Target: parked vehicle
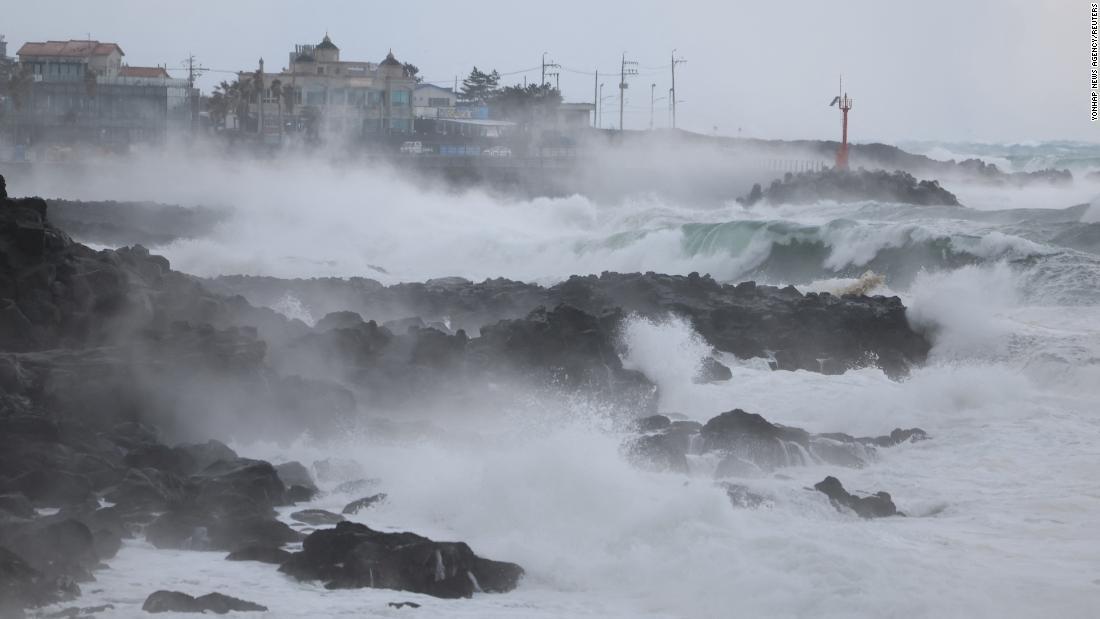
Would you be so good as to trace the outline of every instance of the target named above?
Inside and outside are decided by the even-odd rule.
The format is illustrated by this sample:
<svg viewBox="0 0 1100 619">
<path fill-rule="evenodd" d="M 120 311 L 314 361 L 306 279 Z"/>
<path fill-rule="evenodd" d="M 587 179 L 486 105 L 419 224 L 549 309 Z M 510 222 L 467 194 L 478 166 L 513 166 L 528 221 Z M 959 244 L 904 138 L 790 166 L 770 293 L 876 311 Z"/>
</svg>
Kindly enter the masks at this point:
<svg viewBox="0 0 1100 619">
<path fill-rule="evenodd" d="M 439 148 L 439 154 L 445 156 L 476 156 L 481 155 L 482 152 L 480 147 L 475 145 L 441 145 Z"/>
<path fill-rule="evenodd" d="M 483 155 L 491 157 L 511 157 L 513 154 L 511 148 L 504 146 L 494 146 L 483 151 Z"/>
</svg>

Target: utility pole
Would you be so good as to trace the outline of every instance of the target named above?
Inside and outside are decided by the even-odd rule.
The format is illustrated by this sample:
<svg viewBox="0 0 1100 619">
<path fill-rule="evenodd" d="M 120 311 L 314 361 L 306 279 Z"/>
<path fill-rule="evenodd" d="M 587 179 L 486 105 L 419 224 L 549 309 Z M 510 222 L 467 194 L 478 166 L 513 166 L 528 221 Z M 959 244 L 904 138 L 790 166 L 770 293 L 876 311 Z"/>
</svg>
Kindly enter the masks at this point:
<svg viewBox="0 0 1100 619">
<path fill-rule="evenodd" d="M 624 113 L 625 90 L 629 87 L 625 79 L 629 76 L 638 75 L 638 61 L 627 61 L 624 52 L 622 56 L 621 69 L 621 80 L 619 85 L 620 93 L 620 116 L 619 131 L 622 132 L 624 127 L 623 123 Z"/>
<path fill-rule="evenodd" d="M 672 120 L 671 124 L 672 128 L 676 128 L 676 101 L 675 76 L 676 66 L 679 64 L 686 63 L 686 59 L 676 57 L 676 49 L 673 49 L 671 55 L 671 108 Z"/>
<path fill-rule="evenodd" d="M 546 85 L 547 68 L 560 69 L 560 65 L 556 63 L 550 62 L 552 63 L 546 63 L 546 56 L 548 52 L 543 52 L 541 65 L 542 67 L 542 77 L 540 82 L 540 86 Z"/>
<path fill-rule="evenodd" d="M 190 127 L 193 134 L 198 114 L 197 105 L 197 98 L 195 95 L 195 79 L 209 69 L 196 64 L 196 60 L 194 54 L 190 54 L 186 60 L 188 71 L 188 96 L 190 112 Z"/>
<path fill-rule="evenodd" d="M 602 129 L 603 125 L 603 117 L 602 113 L 603 101 L 604 99 L 602 93 L 603 88 L 604 84 L 600 82 L 599 87 L 599 98 L 597 112 L 597 117 L 598 127 Z"/>
<path fill-rule="evenodd" d="M 654 127 L 654 115 L 655 97 L 655 93 L 656 83 L 651 83 L 651 110 L 649 126 L 650 131 L 653 131 Z"/>
<path fill-rule="evenodd" d="M 599 80 L 598 67 L 595 72 L 594 87 L 594 98 L 593 121 L 593 127 L 598 126 L 598 116 L 599 94 Z"/>
</svg>

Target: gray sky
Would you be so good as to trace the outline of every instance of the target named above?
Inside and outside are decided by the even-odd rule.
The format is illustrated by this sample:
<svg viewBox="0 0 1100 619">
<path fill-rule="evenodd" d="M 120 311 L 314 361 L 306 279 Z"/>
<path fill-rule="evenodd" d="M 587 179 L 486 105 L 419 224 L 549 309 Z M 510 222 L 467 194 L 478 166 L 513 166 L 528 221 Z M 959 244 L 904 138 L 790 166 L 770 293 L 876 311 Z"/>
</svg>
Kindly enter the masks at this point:
<svg viewBox="0 0 1100 619">
<path fill-rule="evenodd" d="M 853 141 L 944 140 L 1013 142 L 1050 139 L 1100 140 L 1100 123 L 1089 122 L 1089 2 L 1074 0 L 871 0 L 633 1 L 561 0 L 550 3 L 491 0 L 456 2 L 412 2 L 237 0 L 170 2 L 160 0 L 32 1 L 7 6 L 0 27 L 12 54 L 24 41 L 87 37 L 120 43 L 130 64 L 180 64 L 190 51 L 207 67 L 226 70 L 251 69 L 262 55 L 269 70 L 284 66 L 294 43 L 317 43 L 327 30 L 346 59 L 380 61 L 391 47 L 400 60 L 415 63 L 428 80 L 449 83 L 475 65 L 510 72 L 538 66 L 543 52 L 567 69 L 590 72 L 599 67 L 605 96 L 615 95 L 621 52 L 640 63 L 640 75 L 629 81 L 626 128 L 648 127 L 651 83 L 660 97 L 668 92 L 670 50 L 689 60 L 677 71 L 680 127 L 704 132 L 772 138 L 835 138 L 839 133 L 839 113 L 828 106 L 843 72 L 846 89 L 856 102 L 850 118 Z M 567 101 L 593 101 L 593 76 L 562 70 L 561 86 Z M 618 97 L 605 102 L 605 118 L 617 121 Z M 209 73 L 200 83 L 207 90 L 229 74 Z M 666 101 L 657 102 L 656 125 L 667 123 Z M 504 81 L 539 80 L 538 68 Z"/>
</svg>

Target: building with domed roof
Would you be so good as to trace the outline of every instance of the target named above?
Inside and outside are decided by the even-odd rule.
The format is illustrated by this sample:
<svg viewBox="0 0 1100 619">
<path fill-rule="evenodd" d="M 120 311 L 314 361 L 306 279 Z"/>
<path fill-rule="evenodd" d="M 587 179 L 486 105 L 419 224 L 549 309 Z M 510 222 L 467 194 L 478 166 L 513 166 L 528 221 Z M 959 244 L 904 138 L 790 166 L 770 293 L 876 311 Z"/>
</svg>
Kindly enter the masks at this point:
<svg viewBox="0 0 1100 619">
<path fill-rule="evenodd" d="M 406 73 L 404 64 L 396 58 L 392 50 L 379 62 L 342 60 L 340 49 L 327 32 L 318 44 L 297 44 L 289 54 L 287 67 L 276 73 L 262 73 L 266 95 L 261 109 L 254 100 L 251 112 L 261 118 L 262 132 L 276 141 L 288 132 L 304 131 L 313 137 L 324 139 L 371 137 L 410 133 L 413 129 L 412 94 L 417 81 Z M 270 87 L 277 79 L 281 93 L 274 93 Z M 240 72 L 242 77 L 254 76 L 253 72 Z"/>
</svg>

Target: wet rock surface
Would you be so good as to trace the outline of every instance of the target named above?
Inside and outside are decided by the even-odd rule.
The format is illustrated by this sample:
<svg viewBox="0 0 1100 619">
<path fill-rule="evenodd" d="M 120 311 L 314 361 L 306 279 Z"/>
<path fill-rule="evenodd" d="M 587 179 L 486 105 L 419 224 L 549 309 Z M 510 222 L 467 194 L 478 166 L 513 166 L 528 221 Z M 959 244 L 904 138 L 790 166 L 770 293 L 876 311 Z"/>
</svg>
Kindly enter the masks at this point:
<svg viewBox="0 0 1100 619">
<path fill-rule="evenodd" d="M 294 512 L 289 517 L 298 522 L 315 526 L 333 525 L 345 520 L 343 516 L 325 510 L 317 509 L 311 509 Z M 345 512 L 349 514 L 355 512 Z"/>
<path fill-rule="evenodd" d="M 505 592 L 514 589 L 524 572 L 518 565 L 478 557 L 466 544 L 458 542 L 438 542 L 410 533 L 383 533 L 358 523 L 342 522 L 334 528 L 314 532 L 304 541 L 302 552 L 295 553 L 279 570 L 301 580 L 320 580 L 330 589 L 355 588 L 387 588 L 411 591 L 446 598 L 470 597 L 474 592 Z"/>
<path fill-rule="evenodd" d="M 218 614 L 225 614 L 231 612 L 268 611 L 267 607 L 219 593 L 212 593 L 196 597 L 177 591 L 160 590 L 151 594 L 144 603 L 142 609 L 148 613 L 176 612 L 185 613 L 204 613 L 208 611 Z"/>
<path fill-rule="evenodd" d="M 337 303 L 370 321 L 361 323 L 346 315 L 321 320 L 318 325 L 359 341 L 328 346 L 346 351 L 375 350 L 387 342 L 379 333 L 395 334 L 378 324 L 414 315 L 419 323 L 448 323 L 450 331 L 473 335 L 497 321 L 529 317 L 538 308 L 554 308 L 565 305 L 594 316 L 617 311 L 615 322 L 632 313 L 660 321 L 672 315 L 688 318 L 693 326 L 715 349 L 745 358 L 767 357 L 777 369 L 839 373 L 851 368 L 877 365 L 896 377 L 905 373 L 910 365 L 924 362 L 930 347 L 928 341 L 909 327 L 901 300 L 895 297 L 801 293 L 792 287 L 778 288 L 749 282 L 736 285 L 722 284 L 705 275 L 674 276 L 651 273 L 604 273 L 600 275 L 576 276 L 549 288 L 510 280 L 492 279 L 477 283 L 457 278 L 417 285 L 384 286 L 374 280 L 348 279 L 281 280 L 276 278 L 225 277 L 204 281 L 207 286 L 227 294 L 241 294 L 256 304 L 273 304 L 288 293 L 319 313 L 334 310 Z M 468 311 L 475 300 L 485 301 L 478 312 Z"/>
<path fill-rule="evenodd" d="M 837 509 L 842 511 L 846 508 L 862 518 L 873 518 L 906 515 L 898 511 L 889 493 L 880 491 L 868 496 L 857 496 L 848 492 L 837 478 L 830 476 L 814 485 L 814 489 L 828 496 L 831 502 Z"/>
<path fill-rule="evenodd" d="M 766 189 L 761 191 L 759 185 L 755 186 L 748 196 L 737 200 L 749 207 L 761 201 L 773 204 L 811 204 L 822 201 L 850 202 L 863 201 L 895 202 L 922 206 L 935 205 L 956 206 L 960 205 L 955 195 L 941 187 L 937 181 L 919 180 L 909 173 L 901 171 L 889 172 L 878 170 L 841 170 L 830 168 L 817 172 L 787 173 L 782 180 L 776 180 Z"/>
<path fill-rule="evenodd" d="M 218 427 L 221 440 L 264 440 L 289 430 L 324 438 L 345 428 L 362 401 L 399 411 L 432 397 L 449 407 L 509 401 L 499 384 L 515 384 L 519 394 L 550 392 L 585 397 L 642 421 L 627 451 L 645 466 L 686 472 L 699 453 L 722 456 L 721 475 L 755 474 L 810 461 L 861 466 L 880 448 L 926 437 L 918 430 L 898 430 L 888 436 L 860 438 L 786 428 L 737 410 L 702 424 L 656 415 L 657 387 L 643 374 L 623 367 L 620 329 L 630 313 L 653 319 L 682 316 L 719 352 L 769 359 L 776 368 L 834 372 L 875 363 L 896 377 L 925 358 L 929 344 L 908 327 L 900 299 L 858 296 L 804 295 L 791 288 L 720 284 L 709 277 L 611 273 L 573 278 L 549 288 L 499 279 L 476 284 L 455 277 L 387 287 L 367 279 L 274 281 L 263 277 L 199 280 L 172 270 L 167 260 L 139 247 L 97 251 L 74 242 L 47 219 L 45 201 L 0 199 L 0 593 L 0 612 L 17 611 L 74 598 L 129 537 L 142 537 L 158 548 L 225 551 L 228 559 L 269 563 L 302 580 L 320 580 L 330 587 L 389 587 L 449 598 L 514 589 L 524 571 L 518 565 L 481 558 L 462 542 L 438 542 L 410 533 L 383 533 L 318 510 L 297 510 L 291 518 L 313 526 L 331 526 L 306 536 L 276 518 L 276 509 L 316 497 L 319 484 L 360 498 L 342 510 L 351 515 L 386 499 L 357 464 L 330 458 L 308 468 L 297 462 L 278 464 L 247 458 L 194 429 Z M 199 597 L 165 590 L 146 600 L 149 612 L 261 610 L 258 605 L 215 594 Z M 274 291 L 326 298 L 328 314 L 313 327 L 251 303 Z M 697 378 L 705 383 L 730 379 L 729 368 L 709 358 Z M 755 494 L 729 490 L 730 499 L 752 504 Z M 303 551 L 291 554 L 283 547 L 303 541 Z"/>
<path fill-rule="evenodd" d="M 624 448 L 635 463 L 647 469 L 685 473 L 689 471 L 689 458 L 705 456 L 717 460 L 714 474 L 716 478 L 760 476 L 784 467 L 829 464 L 851 467 L 862 467 L 874 461 L 877 449 L 928 439 L 927 433 L 919 429 L 896 429 L 889 436 L 869 437 L 855 437 L 841 433 L 813 434 L 802 429 L 771 423 L 761 416 L 736 409 L 714 416 L 704 424 L 691 421 L 674 421 L 663 414 L 639 419 L 634 426 L 642 433 L 628 440 Z"/>
<path fill-rule="evenodd" d="M 292 556 L 281 547 L 304 537 L 276 518 L 275 508 L 313 497 L 318 490 L 307 468 L 295 462 L 278 465 L 241 457 L 222 442 L 186 435 L 180 429 L 216 420 L 255 439 L 275 420 L 312 420 L 319 431 L 355 406 L 353 393 L 332 383 L 279 372 L 268 363 L 268 338 L 282 345 L 315 332 L 307 326 L 235 298 L 210 293 L 190 277 L 171 271 L 167 262 L 139 247 L 96 251 L 75 243 L 46 219 L 46 204 L 39 199 L 0 200 L 0 511 L 0 608 L 6 614 L 23 614 L 23 609 L 73 599 L 130 536 L 138 535 L 160 548 L 230 551 L 229 559 L 282 564 Z M 414 327 L 412 335 L 394 336 L 404 360 L 390 351 L 379 362 L 408 368 L 442 360 L 435 355 L 466 344 L 465 335 Z M 262 609 L 218 594 L 198 597 L 159 591 L 146 602 L 147 611 L 220 612 Z M 489 590 L 503 590 L 496 563 L 459 552 L 468 571 L 484 575 Z M 585 314 L 574 315 L 576 338 L 589 337 Z M 310 520 L 331 525 L 343 517 L 315 511 Z M 433 586 L 440 591 L 460 591 L 451 583 Z M 344 472 L 322 466 L 318 469 L 342 478 Z M 360 509 L 382 498 L 379 494 L 359 503 Z M 596 345 L 605 345 L 610 334 L 598 333 Z M 49 516 L 40 515 L 36 508 L 50 508 Z"/>
<path fill-rule="evenodd" d="M 342 513 L 346 515 L 356 514 L 386 500 L 387 496 L 384 492 L 369 496 L 350 502 L 343 508 Z"/>
</svg>

